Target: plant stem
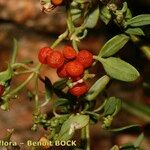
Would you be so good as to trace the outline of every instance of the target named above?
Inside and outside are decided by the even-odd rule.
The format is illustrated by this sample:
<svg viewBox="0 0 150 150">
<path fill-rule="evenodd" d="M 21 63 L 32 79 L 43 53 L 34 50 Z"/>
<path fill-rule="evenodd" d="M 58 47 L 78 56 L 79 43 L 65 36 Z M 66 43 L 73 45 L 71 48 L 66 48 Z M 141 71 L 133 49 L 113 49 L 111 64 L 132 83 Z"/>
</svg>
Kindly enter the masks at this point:
<svg viewBox="0 0 150 150">
<path fill-rule="evenodd" d="M 74 49 L 78 52 L 78 47 L 76 39 L 72 39 L 72 34 L 74 33 L 75 29 L 75 27 L 73 23 L 72 18 L 70 11 L 70 8 L 67 8 L 67 24 L 69 32 L 69 37 L 72 42 L 72 45 Z"/>
<path fill-rule="evenodd" d="M 78 53 L 78 48 L 77 41 L 73 39 L 72 42 L 73 47 Z"/>
<path fill-rule="evenodd" d="M 58 38 L 51 46 L 51 48 L 55 48 L 60 42 L 68 36 L 68 30 L 67 30 L 62 34 L 58 37 Z"/>
<path fill-rule="evenodd" d="M 90 150 L 90 141 L 89 128 L 89 124 L 85 127 L 86 137 L 86 148 L 85 146 L 86 149 L 84 150 Z"/>
<path fill-rule="evenodd" d="M 16 69 L 21 67 L 25 69 L 29 69 L 30 71 L 31 68 L 24 64 L 20 63 L 16 63 L 11 65 L 13 69 Z"/>
<path fill-rule="evenodd" d="M 102 104 L 103 105 L 100 105 L 96 110 L 95 108 L 94 112 L 98 112 L 102 110 L 104 107 L 106 103 L 106 99 Z"/>
<path fill-rule="evenodd" d="M 81 129 L 81 148 L 85 150 L 90 150 L 90 140 L 89 129 L 89 125 L 88 123 L 86 127 L 85 125 L 85 127 Z"/>
<path fill-rule="evenodd" d="M 35 77 L 35 110 L 38 111 L 39 109 L 39 101 L 38 88 L 38 78 L 39 74 L 42 64 L 39 64 L 36 69 L 37 71 Z"/>
<path fill-rule="evenodd" d="M 15 63 L 18 50 L 18 43 L 16 39 L 14 37 L 13 42 L 14 42 L 13 51 L 12 57 L 11 64 L 14 64 Z"/>
<path fill-rule="evenodd" d="M 34 70 L 27 70 L 27 71 L 15 72 L 13 73 L 16 75 L 18 75 L 30 73 L 34 72 Z"/>
<path fill-rule="evenodd" d="M 35 70 L 36 71 L 31 74 L 30 75 L 25 81 L 16 88 L 4 96 L 4 99 L 8 99 L 15 95 L 25 87 L 36 74 L 38 74 L 41 67 L 41 64 L 37 65 L 37 66 Z"/>
<path fill-rule="evenodd" d="M 35 74 L 36 73 L 32 73 L 23 83 L 13 90 L 7 95 L 6 94 L 5 98 L 8 99 L 15 95 L 16 94 L 26 86 L 34 76 Z"/>
</svg>

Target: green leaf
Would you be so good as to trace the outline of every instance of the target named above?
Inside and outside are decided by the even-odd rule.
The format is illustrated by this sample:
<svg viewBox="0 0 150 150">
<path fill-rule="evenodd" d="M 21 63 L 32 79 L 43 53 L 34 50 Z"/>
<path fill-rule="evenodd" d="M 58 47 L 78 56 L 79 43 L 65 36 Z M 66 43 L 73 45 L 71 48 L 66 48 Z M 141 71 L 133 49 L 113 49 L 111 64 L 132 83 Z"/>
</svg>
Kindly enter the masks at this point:
<svg viewBox="0 0 150 150">
<path fill-rule="evenodd" d="M 148 25 L 150 24 L 150 14 L 142 14 L 137 16 L 136 16 L 129 20 L 125 23 L 125 26 L 129 26 L 127 25 L 135 27 L 141 26 Z"/>
<path fill-rule="evenodd" d="M 76 14 L 72 15 L 72 20 L 74 21 L 81 17 L 81 16 L 80 12 L 79 14 Z"/>
<path fill-rule="evenodd" d="M 74 134 L 75 130 L 81 129 L 82 128 L 86 126 L 89 122 L 89 116 L 87 115 L 71 115 L 63 124 L 62 126 L 57 140 L 61 141 L 62 140 L 66 141 L 72 138 Z"/>
<path fill-rule="evenodd" d="M 104 111 L 103 115 L 106 116 L 111 115 L 115 115 L 121 108 L 121 100 L 118 98 L 114 97 L 110 97 L 108 100 L 107 99 L 104 107 Z"/>
<path fill-rule="evenodd" d="M 106 59 L 101 58 L 100 61 L 103 65 L 104 68 L 108 75 L 115 79 L 123 81 L 130 82 L 136 80 L 140 75 L 139 73 L 133 66 L 126 62 L 118 58 L 112 57 L 110 57 Z"/>
<path fill-rule="evenodd" d="M 54 88 L 56 89 L 60 89 L 60 90 L 64 88 L 66 85 L 67 80 L 65 79 L 61 79 L 63 80 L 56 81 L 53 85 Z"/>
<path fill-rule="evenodd" d="M 89 101 L 91 101 L 95 99 L 104 89 L 110 80 L 110 78 L 106 75 L 100 78 L 100 79 L 96 81 L 94 85 L 89 89 L 88 93 L 87 93 L 85 98 Z"/>
<path fill-rule="evenodd" d="M 69 100 L 68 99 L 60 98 L 56 100 L 53 107 L 56 108 L 60 106 L 68 105 L 69 104 Z"/>
<path fill-rule="evenodd" d="M 45 106 L 47 104 L 52 100 L 53 92 L 53 86 L 49 78 L 47 77 L 46 76 L 44 81 L 45 85 L 45 102 L 40 106 Z"/>
<path fill-rule="evenodd" d="M 144 138 L 144 134 L 143 133 L 141 134 L 140 135 L 134 143 L 134 147 L 137 148 L 139 148 Z"/>
<path fill-rule="evenodd" d="M 130 28 L 126 30 L 125 33 L 129 34 L 130 35 L 145 35 L 142 29 L 140 28 Z"/>
<path fill-rule="evenodd" d="M 131 143 L 126 143 L 128 144 L 124 144 L 120 146 L 120 150 L 135 150 L 135 148 L 133 144 Z"/>
<path fill-rule="evenodd" d="M 85 21 L 85 26 L 84 24 L 85 28 L 94 28 L 96 25 L 98 21 L 99 17 L 99 7 L 95 8 L 97 9 L 92 10 L 92 12 L 90 12 L 90 13 L 87 17 Z"/>
<path fill-rule="evenodd" d="M 129 8 L 128 8 L 126 12 L 125 19 L 128 20 L 132 18 L 132 14 Z"/>
<path fill-rule="evenodd" d="M 55 94 L 59 97 L 65 97 L 66 95 L 63 91 L 63 90 L 66 86 L 67 79 L 63 79 L 59 81 L 56 81 L 53 85 L 54 90 Z"/>
<path fill-rule="evenodd" d="M 129 38 L 129 37 L 123 34 L 119 34 L 121 35 L 118 35 L 109 40 L 102 48 L 99 54 L 100 57 L 108 57 L 113 55 L 118 52 L 121 48 L 123 48 L 124 45 L 128 42 Z"/>
<path fill-rule="evenodd" d="M 101 8 L 100 13 L 100 17 L 103 22 L 107 25 L 111 19 L 111 14 L 109 8 L 106 6 L 105 6 Z"/>
<path fill-rule="evenodd" d="M 138 125 L 129 125 L 127 126 L 114 129 L 110 129 L 107 131 L 118 132 L 127 131 L 133 128 L 133 129 L 136 128 L 139 130 L 142 128 Z"/>
<path fill-rule="evenodd" d="M 81 9 L 76 8 L 72 8 L 71 11 L 71 15 L 78 14 L 82 13 L 81 12 Z"/>
<path fill-rule="evenodd" d="M 81 17 L 81 9 L 76 8 L 72 8 L 71 11 L 72 20 L 74 21 L 79 18 Z"/>
<path fill-rule="evenodd" d="M 119 150 L 119 148 L 116 144 L 115 146 L 114 146 L 109 150 Z"/>
<path fill-rule="evenodd" d="M 10 65 L 8 63 L 8 67 L 6 71 L 0 72 L 0 84 L 5 84 L 5 82 L 11 79 L 13 75 L 13 71 Z"/>
<path fill-rule="evenodd" d="M 84 114 L 89 115 L 90 119 L 91 122 L 95 124 L 96 123 L 98 122 L 100 115 L 97 113 L 89 111 L 84 111 Z"/>
</svg>

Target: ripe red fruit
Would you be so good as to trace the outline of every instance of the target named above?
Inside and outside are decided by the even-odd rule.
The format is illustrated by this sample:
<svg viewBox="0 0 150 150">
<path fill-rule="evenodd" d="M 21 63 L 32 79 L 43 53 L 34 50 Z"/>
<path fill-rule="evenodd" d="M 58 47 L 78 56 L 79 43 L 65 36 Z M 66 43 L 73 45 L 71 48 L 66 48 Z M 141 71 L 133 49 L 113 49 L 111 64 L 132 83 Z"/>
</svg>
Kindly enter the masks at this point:
<svg viewBox="0 0 150 150">
<path fill-rule="evenodd" d="M 68 77 L 68 74 L 66 70 L 66 65 L 65 65 L 61 66 L 61 67 L 57 69 L 57 73 L 60 78 L 64 78 Z"/>
<path fill-rule="evenodd" d="M 88 86 L 84 83 L 80 83 L 74 86 L 74 87 L 69 89 L 69 93 L 70 93 L 75 96 L 79 96 L 78 97 L 84 94 L 88 91 Z"/>
<path fill-rule="evenodd" d="M 71 60 L 76 58 L 77 54 L 75 50 L 70 46 L 66 46 L 65 48 L 64 46 L 63 53 L 63 54 L 65 58 Z"/>
<path fill-rule="evenodd" d="M 78 54 L 77 56 L 77 60 L 85 67 L 83 68 L 87 68 L 91 66 L 93 62 L 93 54 L 86 50 L 81 50 Z"/>
<path fill-rule="evenodd" d="M 83 66 L 80 62 L 76 61 L 72 61 L 66 64 L 66 70 L 69 76 L 72 77 L 78 77 L 82 75 L 84 71 L 84 67 Z"/>
<path fill-rule="evenodd" d="M 38 54 L 38 58 L 41 63 L 43 64 L 47 64 L 47 55 L 49 55 L 53 50 L 52 49 L 48 47 L 43 47 L 45 48 L 41 48 Z"/>
<path fill-rule="evenodd" d="M 2 96 L 5 90 L 4 86 L 2 85 L 0 85 L 0 98 Z"/>
<path fill-rule="evenodd" d="M 58 68 L 62 66 L 64 63 L 64 58 L 62 53 L 58 51 L 54 51 L 49 55 L 47 57 L 47 63 L 50 67 L 54 68 Z"/>
<path fill-rule="evenodd" d="M 62 4 L 63 2 L 63 0 L 51 0 L 51 3 L 56 6 L 58 6 Z"/>
</svg>

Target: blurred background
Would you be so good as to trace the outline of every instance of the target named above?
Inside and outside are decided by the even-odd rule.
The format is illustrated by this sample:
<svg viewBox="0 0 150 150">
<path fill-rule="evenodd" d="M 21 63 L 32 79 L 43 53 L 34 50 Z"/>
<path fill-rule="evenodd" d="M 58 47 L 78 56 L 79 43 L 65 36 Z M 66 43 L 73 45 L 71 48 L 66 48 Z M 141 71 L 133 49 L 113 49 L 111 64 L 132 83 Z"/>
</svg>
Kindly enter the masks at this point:
<svg viewBox="0 0 150 150">
<path fill-rule="evenodd" d="M 11 57 L 13 44 L 13 37 L 17 38 L 19 42 L 19 46 L 18 61 L 23 60 L 33 60 L 35 64 L 38 62 L 37 57 L 38 50 L 44 46 L 50 46 L 57 38 L 57 36 L 65 31 L 66 23 L 64 8 L 57 8 L 49 14 L 42 13 L 39 0 L 0 0 L 0 71 L 5 70 L 10 57 Z M 138 47 L 130 42 L 117 54 L 123 59 L 132 64 L 138 69 L 141 74 L 141 78 L 137 81 L 133 83 L 124 83 L 114 80 L 108 90 L 108 96 L 117 96 L 130 101 L 144 104 L 150 107 L 150 92 L 142 86 L 143 82 L 150 80 L 150 62 Z M 0 111 L 0 140 L 6 134 L 6 130 L 14 128 L 15 132 L 12 137 L 13 140 L 17 142 L 24 142 L 30 139 L 38 140 L 44 133 L 43 129 L 40 128 L 38 132 L 33 132 L 29 129 L 32 127 L 32 113 L 34 105 L 34 102 L 28 100 L 26 92 L 28 90 L 24 90 L 20 95 L 18 99 L 11 101 L 11 107 L 9 112 Z M 114 134 L 102 131 L 100 123 L 91 127 L 91 150 L 109 150 L 113 145 L 117 144 L 119 145 L 125 143 L 134 141 L 139 133 L 135 132 Z M 121 33 L 121 31 L 115 24 L 111 23 L 106 27 L 102 22 L 99 22 L 94 32 L 90 31 L 88 36 L 80 45 L 81 49 L 85 48 L 91 50 L 95 55 L 106 41 L 115 35 Z M 118 127 L 136 123 L 143 125 L 145 133 L 148 133 L 150 119 L 143 119 L 143 117 L 138 117 L 139 114 L 135 115 L 129 111 L 125 111 L 123 108 L 113 123 L 113 127 Z M 134 16 L 139 14 L 150 13 L 150 0 L 127 0 L 128 3 Z M 53 82 L 59 79 L 58 78 L 54 70 L 45 66 L 43 69 L 42 74 L 48 76 Z M 147 136 L 142 145 L 143 150 L 150 150 L 150 138 Z M 144 29 L 146 36 L 142 40 L 148 44 L 149 44 L 150 31 L 150 27 L 145 27 Z M 27 77 L 25 75 L 14 79 L 12 83 L 13 86 L 17 85 Z M 94 70 L 95 73 L 99 72 L 100 77 L 104 72 L 99 63 Z M 65 43 L 58 45 L 58 49 L 61 49 Z M 31 83 L 27 89 L 32 89 L 33 87 Z M 29 149 L 22 145 L 22 150 Z M 45 110 L 47 111 L 51 108 L 48 106 Z M 43 88 L 41 85 L 41 92 Z"/>
</svg>

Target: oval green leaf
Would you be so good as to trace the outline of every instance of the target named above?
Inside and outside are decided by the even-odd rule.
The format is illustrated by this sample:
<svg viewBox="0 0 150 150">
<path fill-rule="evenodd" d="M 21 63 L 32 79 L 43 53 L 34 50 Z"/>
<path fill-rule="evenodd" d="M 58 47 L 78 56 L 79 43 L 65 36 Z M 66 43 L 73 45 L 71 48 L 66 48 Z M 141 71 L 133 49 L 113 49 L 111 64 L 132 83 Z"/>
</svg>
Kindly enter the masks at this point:
<svg viewBox="0 0 150 150">
<path fill-rule="evenodd" d="M 85 26 L 84 24 L 85 28 L 94 28 L 96 25 L 98 21 L 99 17 L 99 7 L 98 7 L 91 12 L 90 13 L 87 17 L 85 21 Z"/>
<path fill-rule="evenodd" d="M 0 84 L 5 84 L 5 82 L 11 79 L 13 75 L 13 70 L 10 65 L 9 63 L 8 66 L 8 67 L 6 71 L 0 72 Z"/>
<path fill-rule="evenodd" d="M 113 78 L 119 80 L 129 82 L 136 80 L 140 75 L 138 71 L 131 65 L 128 63 L 124 61 L 119 58 L 111 57 L 105 59 L 101 58 L 100 61 L 102 64 L 107 74 Z"/>
<path fill-rule="evenodd" d="M 103 22 L 107 25 L 111 19 L 111 14 L 109 8 L 106 6 L 105 6 L 101 8 L 100 13 L 100 17 Z"/>
<path fill-rule="evenodd" d="M 134 143 L 134 146 L 135 148 L 140 147 L 141 144 L 144 139 L 144 135 L 145 134 L 141 133 Z"/>
<path fill-rule="evenodd" d="M 150 24 L 150 14 L 142 14 L 137 16 L 136 16 L 129 20 L 125 23 L 125 26 L 128 26 L 129 25 L 134 27 L 148 25 Z"/>
<path fill-rule="evenodd" d="M 108 57 L 113 55 L 118 52 L 121 48 L 123 48 L 124 45 L 128 42 L 129 38 L 129 37 L 123 34 L 119 34 L 121 35 L 117 35 L 111 39 L 104 45 L 100 51 L 99 56 L 102 57 Z"/>
<path fill-rule="evenodd" d="M 145 35 L 142 29 L 138 28 L 130 28 L 126 30 L 125 33 L 129 34 L 130 35 Z"/>
<path fill-rule="evenodd" d="M 121 108 L 121 100 L 119 98 L 113 97 L 109 97 L 111 98 L 107 99 L 104 107 L 104 111 L 103 115 L 106 116 L 111 115 L 115 115 Z"/>
<path fill-rule="evenodd" d="M 89 101 L 91 101 L 95 99 L 104 89 L 110 80 L 110 78 L 106 75 L 100 78 L 100 79 L 96 81 L 94 85 L 89 89 L 88 93 L 87 93 L 85 98 Z"/>
<path fill-rule="evenodd" d="M 73 135 L 75 131 L 76 130 L 80 129 L 86 126 L 89 122 L 89 116 L 87 115 L 71 115 L 63 124 L 60 131 L 58 138 L 58 140 L 62 140 L 66 141 L 72 138 Z"/>
</svg>

